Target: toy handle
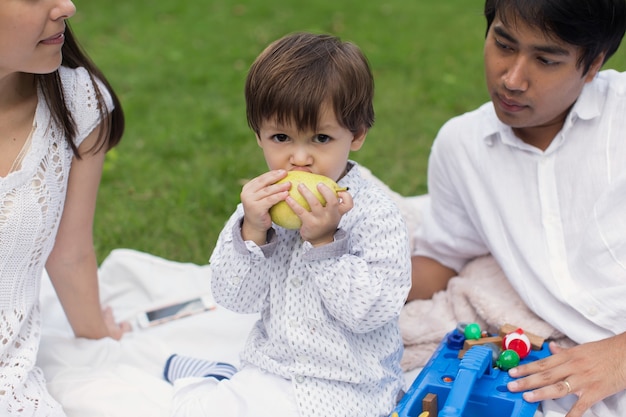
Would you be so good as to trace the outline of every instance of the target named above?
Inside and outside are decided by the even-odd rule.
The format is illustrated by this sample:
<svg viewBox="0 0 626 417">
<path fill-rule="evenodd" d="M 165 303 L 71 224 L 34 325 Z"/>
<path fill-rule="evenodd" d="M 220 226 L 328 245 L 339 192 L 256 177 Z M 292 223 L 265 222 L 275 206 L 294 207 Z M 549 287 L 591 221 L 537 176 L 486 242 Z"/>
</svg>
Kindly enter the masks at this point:
<svg viewBox="0 0 626 417">
<path fill-rule="evenodd" d="M 460 363 L 458 372 L 445 404 L 439 414 L 439 417 L 461 417 L 466 405 L 475 382 L 480 377 L 488 370 L 491 365 L 492 357 L 492 350 L 483 346 L 474 346 L 465 353 Z"/>
</svg>

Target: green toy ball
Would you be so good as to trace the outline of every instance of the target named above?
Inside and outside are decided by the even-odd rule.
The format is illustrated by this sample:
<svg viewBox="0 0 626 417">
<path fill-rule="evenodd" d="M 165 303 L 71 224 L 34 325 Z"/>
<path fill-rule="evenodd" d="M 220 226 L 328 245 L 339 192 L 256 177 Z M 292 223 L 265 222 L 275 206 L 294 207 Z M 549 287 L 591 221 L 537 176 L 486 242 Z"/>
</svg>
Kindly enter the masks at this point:
<svg viewBox="0 0 626 417">
<path fill-rule="evenodd" d="M 475 340 L 477 340 L 481 338 L 481 331 L 480 326 L 476 323 L 471 323 L 466 325 L 464 331 L 464 335 L 466 339 Z"/>
<path fill-rule="evenodd" d="M 506 371 L 517 366 L 520 361 L 520 356 L 516 351 L 509 349 L 506 350 L 502 351 L 496 363 L 499 368 Z"/>
</svg>

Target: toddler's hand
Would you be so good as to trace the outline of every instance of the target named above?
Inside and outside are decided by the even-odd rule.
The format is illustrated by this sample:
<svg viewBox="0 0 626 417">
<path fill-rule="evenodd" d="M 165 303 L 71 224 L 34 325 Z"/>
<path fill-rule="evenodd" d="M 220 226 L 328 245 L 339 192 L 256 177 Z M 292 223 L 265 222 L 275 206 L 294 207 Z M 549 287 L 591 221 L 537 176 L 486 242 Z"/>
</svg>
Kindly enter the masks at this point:
<svg viewBox="0 0 626 417">
<path fill-rule="evenodd" d="M 342 216 L 353 208 L 353 200 L 351 195 L 346 191 L 341 191 L 336 193 L 327 186 L 320 183 L 316 187 L 326 201 L 326 206 L 322 205 L 315 195 L 303 184 L 299 184 L 298 191 L 306 200 L 310 207 L 310 211 L 299 205 L 295 200 L 290 197 L 286 197 L 286 202 L 299 217 L 302 222 L 300 232 L 302 239 L 309 242 L 314 246 L 318 246 L 332 242 L 336 231 Z"/>
<path fill-rule="evenodd" d="M 260 245 L 265 244 L 267 230 L 271 228 L 272 222 L 269 212 L 270 208 L 277 203 L 285 199 L 288 195 L 288 191 L 291 186 L 290 182 L 274 184 L 288 174 L 285 170 L 274 170 L 263 174 L 253 179 L 245 184 L 240 195 L 241 200 L 244 210 L 244 219 L 242 227 L 242 236 L 244 240 L 251 240 Z"/>
</svg>

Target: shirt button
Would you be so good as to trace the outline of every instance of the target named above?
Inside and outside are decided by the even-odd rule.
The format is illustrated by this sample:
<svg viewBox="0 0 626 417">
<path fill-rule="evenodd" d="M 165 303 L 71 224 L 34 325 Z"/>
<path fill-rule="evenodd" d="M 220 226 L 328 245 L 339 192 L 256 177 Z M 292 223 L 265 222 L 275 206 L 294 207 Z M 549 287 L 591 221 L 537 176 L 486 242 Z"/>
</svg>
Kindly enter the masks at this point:
<svg viewBox="0 0 626 417">
<path fill-rule="evenodd" d="M 298 288 L 302 285 L 302 281 L 298 278 L 293 278 L 291 281 L 292 285 L 296 288 Z"/>
<path fill-rule="evenodd" d="M 298 322 L 296 320 L 292 319 L 290 320 L 289 321 L 289 327 L 293 328 L 295 328 L 293 329 L 298 328 Z"/>
<path fill-rule="evenodd" d="M 597 308 L 594 306 L 588 308 L 588 314 L 591 316 L 595 316 L 598 312 Z"/>
<path fill-rule="evenodd" d="M 301 383 L 304 382 L 304 377 L 301 375 L 297 375 L 295 378 L 295 379 L 297 383 Z"/>
<path fill-rule="evenodd" d="M 238 285 L 239 284 L 241 280 L 240 277 L 233 277 L 231 281 L 234 285 Z"/>
<path fill-rule="evenodd" d="M 304 355 L 300 355 L 297 357 L 297 361 L 300 363 L 305 364 L 309 362 L 308 357 L 309 356 Z"/>
</svg>

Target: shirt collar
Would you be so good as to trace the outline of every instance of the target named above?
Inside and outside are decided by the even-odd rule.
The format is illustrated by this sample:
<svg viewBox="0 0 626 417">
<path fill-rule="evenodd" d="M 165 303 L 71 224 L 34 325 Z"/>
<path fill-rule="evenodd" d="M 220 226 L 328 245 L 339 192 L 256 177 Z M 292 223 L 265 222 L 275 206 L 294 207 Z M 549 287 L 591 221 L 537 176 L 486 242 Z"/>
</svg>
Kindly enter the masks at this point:
<svg viewBox="0 0 626 417">
<path fill-rule="evenodd" d="M 346 187 L 349 191 L 354 199 L 358 193 L 365 185 L 368 181 L 366 176 L 361 175 L 360 169 L 360 165 L 353 160 L 348 160 L 347 168 L 348 172 L 336 183 L 341 187 Z"/>
<path fill-rule="evenodd" d="M 604 100 L 604 95 L 600 88 L 597 88 L 596 84 L 600 82 L 596 79 L 589 83 L 586 83 L 578 99 L 572 108 L 568 116 L 568 120 L 572 122 L 577 119 L 590 120 L 596 117 L 600 116 L 602 104 Z"/>
<path fill-rule="evenodd" d="M 484 119 L 482 122 L 484 135 L 483 139 L 485 144 L 488 146 L 493 146 L 496 140 L 500 139 L 504 144 L 516 146 L 515 136 L 512 131 L 511 127 L 501 122 L 497 116 L 492 102 L 488 102 L 483 105 L 481 109 L 483 111 Z"/>
</svg>

